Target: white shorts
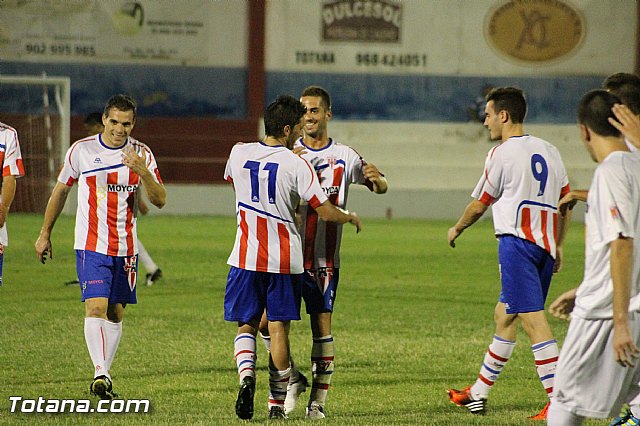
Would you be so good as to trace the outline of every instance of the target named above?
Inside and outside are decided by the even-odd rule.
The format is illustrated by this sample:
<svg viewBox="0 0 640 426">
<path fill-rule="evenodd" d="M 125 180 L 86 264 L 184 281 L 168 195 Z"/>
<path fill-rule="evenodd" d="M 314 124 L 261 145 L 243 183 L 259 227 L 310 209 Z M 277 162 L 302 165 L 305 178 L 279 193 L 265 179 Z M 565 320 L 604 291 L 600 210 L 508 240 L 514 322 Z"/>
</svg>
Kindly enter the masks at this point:
<svg viewBox="0 0 640 426">
<path fill-rule="evenodd" d="M 636 358 L 636 367 L 630 368 L 622 367 L 615 361 L 613 347 L 613 319 L 589 320 L 573 317 L 570 323 L 568 331 L 560 353 L 559 360 L 555 376 L 553 405 L 558 404 L 559 408 L 583 417 L 605 418 L 617 415 L 623 403 L 630 402 L 640 394 L 640 363 Z M 634 341 L 640 346 L 640 312 L 629 313 Z"/>
</svg>

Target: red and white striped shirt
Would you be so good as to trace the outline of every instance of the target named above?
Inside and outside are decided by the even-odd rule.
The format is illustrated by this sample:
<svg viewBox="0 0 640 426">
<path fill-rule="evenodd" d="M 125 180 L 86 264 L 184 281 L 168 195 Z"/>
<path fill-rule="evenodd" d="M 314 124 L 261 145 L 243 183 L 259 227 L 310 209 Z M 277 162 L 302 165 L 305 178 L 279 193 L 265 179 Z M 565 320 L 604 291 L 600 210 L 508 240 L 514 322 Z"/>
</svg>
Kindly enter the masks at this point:
<svg viewBox="0 0 640 426">
<path fill-rule="evenodd" d="M 364 185 L 373 191 L 373 184 L 364 177 L 363 169 L 366 163 L 360 155 L 351 147 L 338 143 L 331 139 L 329 144 L 321 149 L 315 150 L 308 147 L 299 139 L 294 146 L 305 148 L 302 157 L 312 164 L 319 178 L 320 184 L 331 202 L 342 208 L 346 208 L 349 185 L 354 183 Z M 301 204 L 298 211 L 302 220 L 301 229 L 304 239 L 304 270 L 315 270 L 319 268 L 329 267 L 340 268 L 340 258 L 339 254 L 342 234 L 342 225 L 336 223 L 319 220 L 317 213 L 306 205 Z"/>
<path fill-rule="evenodd" d="M 246 270 L 286 274 L 299 274 L 303 272 L 302 249 L 301 239 L 295 223 L 295 210 L 301 198 L 315 208 L 327 200 L 312 167 L 306 161 L 283 146 L 270 146 L 260 142 L 254 143 L 239 143 L 234 146 L 227 162 L 224 177 L 228 181 L 233 183 L 236 196 L 236 210 L 238 227 L 234 247 L 228 261 L 229 265 Z"/>
<path fill-rule="evenodd" d="M 19 144 L 17 131 L 12 127 L 0 122 L 0 163 L 2 167 L 2 177 L 11 176 L 22 177 L 25 173 Z M 0 228 L 0 244 L 4 245 L 8 245 L 8 236 L 5 223 L 5 225 Z"/>
<path fill-rule="evenodd" d="M 74 143 L 68 150 L 58 181 L 70 187 L 78 181 L 78 202 L 75 231 L 74 249 L 92 251 L 111 256 L 131 256 L 138 253 L 136 225 L 138 190 L 141 183 L 138 175 L 122 163 L 122 149 L 131 145 L 137 153 L 145 152 L 148 168 L 157 182 L 162 183 L 155 159 L 148 146 L 130 137 L 123 146 L 116 148 L 109 147 L 102 142 L 100 133 Z"/>
<path fill-rule="evenodd" d="M 528 135 L 512 137 L 489 151 L 485 164 L 485 170 L 471 196 L 488 206 L 492 205 L 493 220 L 496 235 L 510 234 L 525 239 L 543 248 L 555 259 L 558 216 L 557 208 L 559 199 L 570 191 L 567 173 L 558 150 L 551 144 L 541 139 Z"/>
</svg>

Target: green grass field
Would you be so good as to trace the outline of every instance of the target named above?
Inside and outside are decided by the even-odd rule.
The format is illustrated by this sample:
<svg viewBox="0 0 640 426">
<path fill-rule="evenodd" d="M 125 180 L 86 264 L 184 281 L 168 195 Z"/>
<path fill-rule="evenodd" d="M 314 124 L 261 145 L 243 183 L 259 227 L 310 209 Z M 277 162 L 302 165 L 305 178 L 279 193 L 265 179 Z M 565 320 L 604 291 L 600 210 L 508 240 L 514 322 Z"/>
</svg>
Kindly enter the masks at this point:
<svg viewBox="0 0 640 426">
<path fill-rule="evenodd" d="M 75 278 L 75 256 L 72 248 L 73 218 L 61 216 L 53 233 L 54 259 L 45 265 L 38 263 L 33 246 L 41 225 L 40 215 L 12 214 L 9 223 L 11 243 L 5 252 L 4 285 L 0 290 L 0 424 L 126 424 L 195 425 L 244 424 L 235 417 L 234 406 L 237 390 L 237 375 L 232 352 L 236 326 L 223 320 L 223 299 L 227 267 L 226 260 L 233 243 L 235 225 L 234 218 L 145 216 L 139 223 L 139 235 L 165 275 L 154 287 L 138 287 L 138 305 L 127 307 L 123 337 L 112 370 L 115 390 L 126 399 L 150 399 L 153 409 L 148 414 L 11 414 L 9 396 L 20 396 L 26 399 L 87 399 L 93 369 L 85 345 L 83 331 L 84 309 L 77 286 L 64 286 L 64 282 Z M 448 402 L 446 388 L 472 384 L 493 333 L 493 310 L 498 296 L 497 249 L 490 221 L 482 221 L 464 233 L 453 250 L 446 244 L 446 232 L 451 223 L 410 220 L 365 220 L 363 233 L 357 235 L 347 226 L 343 241 L 341 278 L 334 320 L 336 367 L 327 404 L 327 425 L 514 425 L 541 424 L 525 419 L 542 408 L 547 399 L 533 367 L 533 359 L 527 336 L 521 331 L 515 353 L 492 392 L 486 416 L 474 416 Z M 552 285 L 550 299 L 578 283 L 582 276 L 584 235 L 583 224 L 574 223 L 565 247 L 566 265 Z M 303 371 L 309 374 L 310 334 L 307 317 L 292 325 L 292 353 Z M 267 422 L 267 356 L 259 341 L 255 424 Z M 300 405 L 290 416 L 289 424 L 306 424 L 303 407 L 306 393 Z M 551 324 L 560 343 L 566 332 L 566 323 L 552 318 Z"/>
</svg>

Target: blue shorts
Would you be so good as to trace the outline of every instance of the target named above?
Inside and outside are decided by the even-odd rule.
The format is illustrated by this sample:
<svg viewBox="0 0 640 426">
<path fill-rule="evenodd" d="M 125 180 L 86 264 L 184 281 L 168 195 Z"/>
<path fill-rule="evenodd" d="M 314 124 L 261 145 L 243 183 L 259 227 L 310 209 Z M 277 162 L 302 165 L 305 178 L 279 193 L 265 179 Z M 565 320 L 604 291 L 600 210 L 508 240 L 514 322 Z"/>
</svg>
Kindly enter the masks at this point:
<svg viewBox="0 0 640 426">
<path fill-rule="evenodd" d="M 502 289 L 499 300 L 506 305 L 506 314 L 512 314 L 543 311 L 553 272 L 554 260 L 549 253 L 542 248 L 526 240 L 510 235 L 499 236 L 499 247 L 498 252 Z"/>
<path fill-rule="evenodd" d="M 339 278 L 339 268 L 319 268 L 316 270 L 305 270 L 303 277 L 302 295 L 304 299 L 307 314 L 315 314 L 320 313 L 333 312 L 334 303 L 336 298 Z"/>
<path fill-rule="evenodd" d="M 137 270 L 137 255 L 123 257 L 106 255 L 92 251 L 76 250 L 76 267 L 82 293 L 82 301 L 92 298 L 105 297 L 109 299 L 109 304 L 121 303 L 126 304 L 137 304 L 136 292 Z"/>
<path fill-rule="evenodd" d="M 301 288 L 302 274 L 284 274 L 250 271 L 231 266 L 228 276 L 224 300 L 224 319 L 228 321 L 248 323 L 254 320 L 259 321 L 265 309 L 268 321 L 281 321 L 300 320 L 301 294 Z"/>
</svg>

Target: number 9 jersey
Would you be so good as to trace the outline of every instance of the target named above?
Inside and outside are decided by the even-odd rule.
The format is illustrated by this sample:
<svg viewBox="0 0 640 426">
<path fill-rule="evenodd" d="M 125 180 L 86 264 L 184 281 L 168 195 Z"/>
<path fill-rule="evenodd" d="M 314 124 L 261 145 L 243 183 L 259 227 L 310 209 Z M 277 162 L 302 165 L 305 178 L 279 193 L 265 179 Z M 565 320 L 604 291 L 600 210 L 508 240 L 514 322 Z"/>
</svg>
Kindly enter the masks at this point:
<svg viewBox="0 0 640 426">
<path fill-rule="evenodd" d="M 314 208 L 326 201 L 327 197 L 320 186 L 317 175 L 308 162 L 282 145 L 272 146 L 259 142 L 254 143 L 238 143 L 233 147 L 226 165 L 224 178 L 233 184 L 236 196 L 236 211 L 238 227 L 234 247 L 227 263 L 237 268 L 254 271 L 287 274 L 303 274 L 302 244 L 295 222 L 295 211 L 301 198 L 308 202 Z"/>
<path fill-rule="evenodd" d="M 512 137 L 490 150 L 486 159 L 484 172 L 471 195 L 484 204 L 492 207 L 495 235 L 512 235 L 529 241 L 545 249 L 555 259 L 558 217 L 558 201 L 570 191 L 567 173 L 557 148 L 546 141 L 529 135 Z"/>
</svg>

